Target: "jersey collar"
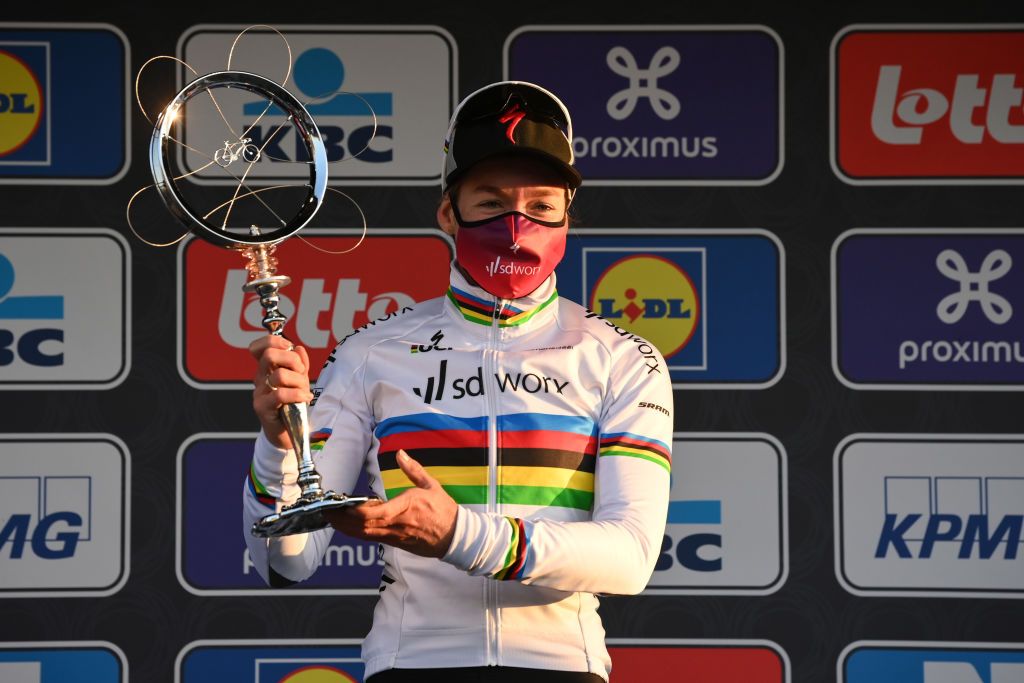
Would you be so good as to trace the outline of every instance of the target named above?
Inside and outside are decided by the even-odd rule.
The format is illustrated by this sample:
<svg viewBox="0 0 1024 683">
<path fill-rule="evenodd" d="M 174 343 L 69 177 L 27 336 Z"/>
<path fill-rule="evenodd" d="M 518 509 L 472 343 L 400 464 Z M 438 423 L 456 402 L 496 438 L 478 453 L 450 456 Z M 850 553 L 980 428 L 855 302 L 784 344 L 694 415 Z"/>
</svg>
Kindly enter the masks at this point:
<svg viewBox="0 0 1024 683">
<path fill-rule="evenodd" d="M 558 294 L 556 288 L 556 280 L 554 272 L 536 289 L 526 296 L 511 300 L 499 299 L 476 285 L 469 283 L 466 278 L 453 261 L 451 266 L 450 285 L 446 293 L 449 307 L 457 314 L 470 323 L 490 327 L 496 319 L 498 327 L 511 330 L 531 328 L 542 320 L 553 314 L 557 307 Z"/>
</svg>

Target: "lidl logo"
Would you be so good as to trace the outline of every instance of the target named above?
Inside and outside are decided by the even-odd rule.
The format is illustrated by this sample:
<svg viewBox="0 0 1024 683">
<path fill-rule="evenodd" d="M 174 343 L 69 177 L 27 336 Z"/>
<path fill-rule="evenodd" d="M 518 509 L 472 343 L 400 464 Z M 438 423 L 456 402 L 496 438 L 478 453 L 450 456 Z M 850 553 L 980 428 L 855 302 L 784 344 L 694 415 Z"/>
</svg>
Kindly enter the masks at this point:
<svg viewBox="0 0 1024 683">
<path fill-rule="evenodd" d="M 696 251 L 688 258 L 682 257 L 674 261 L 657 255 L 647 254 L 628 255 L 615 261 L 599 274 L 589 301 L 596 305 L 596 312 L 607 320 L 626 323 L 633 332 L 649 340 L 667 356 L 675 356 L 692 341 L 699 326 L 701 307 L 700 290 L 689 273 L 680 265 L 679 261 L 692 261 L 689 271 L 699 278 L 703 272 L 703 253 Z"/>
<path fill-rule="evenodd" d="M 363 680 L 364 666 L 360 658 L 359 640 L 340 640 L 270 641 L 254 640 L 220 641 L 216 640 L 196 641 L 186 646 L 178 655 L 176 678 L 177 683 L 358 683 Z"/>
<path fill-rule="evenodd" d="M 46 44 L 17 45 L 0 43 L 0 119 L 0 160 L 10 160 L 14 159 L 47 161 L 48 155 L 48 129 L 40 124 L 44 121 L 44 106 L 48 106 L 43 84 L 47 72 L 49 52 Z"/>
<path fill-rule="evenodd" d="M 557 269 L 559 294 L 586 307 L 624 337 L 634 336 L 642 352 L 648 341 L 659 350 L 666 361 L 662 368 L 652 355 L 644 355 L 649 371 L 667 372 L 676 387 L 699 384 L 704 388 L 766 387 L 774 383 L 784 370 L 784 316 L 782 246 L 774 237 L 763 231 L 667 230 L 629 230 L 629 237 L 614 236 L 610 230 L 574 230 L 567 244 L 565 257 Z"/>
<path fill-rule="evenodd" d="M 124 176 L 130 163 L 128 105 L 128 42 L 123 33 L 113 25 L 76 23 L 0 24 L 0 184 L 112 184 Z"/>
</svg>

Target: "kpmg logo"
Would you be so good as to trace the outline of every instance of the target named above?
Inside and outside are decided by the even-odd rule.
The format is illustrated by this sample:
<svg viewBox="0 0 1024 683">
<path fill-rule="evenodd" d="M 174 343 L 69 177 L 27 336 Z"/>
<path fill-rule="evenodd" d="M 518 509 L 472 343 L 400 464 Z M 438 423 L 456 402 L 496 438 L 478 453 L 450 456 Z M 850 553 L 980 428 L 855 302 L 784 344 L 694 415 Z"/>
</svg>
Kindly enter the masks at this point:
<svg viewBox="0 0 1024 683">
<path fill-rule="evenodd" d="M 882 435 L 851 435 L 836 450 L 836 571 L 842 585 L 857 595 L 907 595 L 1024 597 L 1024 535 L 1024 440 L 1016 436 Z"/>
<path fill-rule="evenodd" d="M 833 248 L 833 358 L 836 375 L 852 388 L 905 388 L 915 386 L 942 389 L 1015 389 L 1024 384 L 1024 318 L 1013 313 L 1024 303 L 1024 267 L 1024 234 L 1023 230 L 876 230 L 852 230 L 840 236 Z M 904 286 L 910 280 L 915 287 Z"/>
<path fill-rule="evenodd" d="M 128 662 L 122 650 L 112 643 L 105 641 L 63 641 L 59 642 L 12 642 L 0 643 L 0 681 L 7 683 L 128 683 Z"/>
<path fill-rule="evenodd" d="M 776 382 L 784 368 L 784 274 L 782 246 L 772 235 L 763 231 L 669 230 L 631 230 L 628 237 L 610 237 L 607 230 L 578 229 L 567 243 L 566 254 L 556 270 L 560 294 L 585 306 L 624 339 L 634 344 L 647 373 L 668 373 L 676 387 L 698 384 L 705 388 L 766 387 Z M 652 347 L 665 358 L 661 364 Z M 737 329 L 744 341 L 737 344 Z"/>
<path fill-rule="evenodd" d="M 512 33 L 505 43 L 505 77 L 539 83 L 559 94 L 573 113 L 573 149 L 577 164 L 590 185 L 762 185 L 771 182 L 782 169 L 783 47 L 776 33 L 763 26 L 694 27 L 526 26 Z M 582 81 L 577 76 L 580 66 L 596 76 Z"/>
<path fill-rule="evenodd" d="M 123 178 L 129 164 L 128 136 L 128 41 L 120 30 L 108 24 L 69 24 L 42 23 L 0 25 L 0 184 L 111 184 Z"/>
<path fill-rule="evenodd" d="M 176 536 L 176 573 L 182 588 L 196 595 L 214 595 L 321 594 L 377 594 L 382 564 L 376 544 L 336 534 L 332 537 L 316 572 L 308 579 L 285 589 L 270 589 L 259 574 L 240 531 L 243 526 L 241 505 L 235 496 L 209 496 L 206 492 L 210 481 L 235 482 L 241 487 L 249 470 L 256 433 L 201 433 L 188 438 L 179 449 L 177 459 L 176 511 L 178 532 Z M 356 489 L 361 494 L 369 489 L 361 479 Z"/>
<path fill-rule="evenodd" d="M 494 386 L 500 394 L 523 392 L 529 394 L 562 394 L 569 385 L 570 381 L 546 376 L 542 373 L 526 372 L 511 373 L 507 371 L 493 373 L 493 385 L 486 384 L 483 369 L 478 365 L 469 376 L 449 378 L 448 368 L 449 360 L 440 360 L 437 374 L 426 378 L 424 387 L 412 387 L 413 393 L 427 404 L 443 400 L 447 397 L 453 400 L 460 400 L 466 397 L 485 396 L 488 386 Z"/>
<path fill-rule="evenodd" d="M 292 277 L 292 283 L 280 291 L 280 309 L 289 318 L 284 334 L 310 352 L 311 367 L 322 367 L 334 346 L 364 328 L 409 309 L 417 302 L 440 296 L 447 288 L 453 245 L 449 237 L 416 230 L 382 230 L 364 240 L 355 253 L 359 256 L 339 274 L 336 256 L 326 253 L 351 247 L 360 230 L 303 230 L 304 237 L 323 252 L 311 247 L 279 253 L 279 271 Z M 254 339 L 266 334 L 261 322 L 263 315 L 258 298 L 241 290 L 247 279 L 244 262 L 235 251 L 217 248 L 200 240 L 185 240 L 178 252 L 179 277 L 184 283 L 179 300 L 179 370 L 184 380 L 195 387 L 223 386 L 237 388 L 251 385 L 251 361 L 245 350 Z"/>
<path fill-rule="evenodd" d="M 440 181 L 437 143 L 420 131 L 446 128 L 456 91 L 454 39 L 440 27 L 323 27 L 311 28 L 279 26 L 294 54 L 293 80 L 285 84 L 303 102 L 320 129 L 329 162 L 346 162 L 332 167 L 331 178 L 347 184 L 435 184 Z M 304 145 L 278 108 L 251 96 L 227 103 L 229 119 L 238 120 L 260 154 L 247 176 L 259 180 L 298 180 L 308 176 L 307 161 Z M 227 57 L 226 47 L 245 26 L 195 26 L 179 40 L 179 55 L 200 73 L 224 69 Z M 235 47 L 232 67 L 263 74 L 285 73 L 289 55 L 279 34 L 259 27 L 248 29 Z M 192 149 L 181 152 L 198 183 L 217 184 L 237 182 L 197 150 L 219 148 L 227 131 L 202 119 L 187 141 Z M 196 109 L 196 118 L 208 114 Z"/>
<path fill-rule="evenodd" d="M 788 574 L 786 467 L 785 450 L 777 440 L 766 434 L 720 434 L 676 433 L 672 450 L 680 454 L 679 469 L 687 473 L 686 477 L 673 477 L 666 529 L 655 571 L 646 589 L 647 594 L 739 594 L 762 595 L 773 593 L 783 585 Z"/>
<path fill-rule="evenodd" d="M 1024 162 L 1020 161 L 1024 130 L 1021 107 L 1024 70 L 1016 56 L 1024 47 L 1024 30 L 1014 25 L 880 26 L 849 26 L 834 38 L 832 48 L 832 164 L 839 178 L 852 184 L 984 184 L 1024 182 Z"/>
<path fill-rule="evenodd" d="M 836 680 L 840 683 L 1018 683 L 1024 679 L 1024 648 L 1018 644 L 1002 643 L 942 642 L 926 641 L 857 641 L 846 647 L 839 657 Z"/>
<path fill-rule="evenodd" d="M 775 642 L 763 640 L 720 639 L 622 639 L 608 638 L 608 647 L 615 671 L 611 680 L 625 682 L 666 680 L 666 672 L 686 672 L 687 679 L 709 683 L 789 683 L 791 667 L 787 653 Z"/>
<path fill-rule="evenodd" d="M 108 595 L 118 591 L 127 579 L 128 520 L 127 516 L 128 460 L 124 444 L 110 435 L 4 435 L 0 440 L 0 566 L 4 579 L 0 597 L 84 595 Z"/>
<path fill-rule="evenodd" d="M 360 657 L 360 640 L 343 639 L 279 640 L 204 640 L 191 642 L 179 652 L 176 662 L 175 683 L 224 683 L 224 671 L 245 673 L 244 680 L 256 683 L 357 683 L 364 678 L 364 667 Z"/>
<path fill-rule="evenodd" d="M 128 344 L 130 303 L 128 249 L 123 237 L 109 230 L 0 229 L 0 389 L 71 389 L 108 388 L 119 385 L 127 375 L 130 361 Z"/>
</svg>

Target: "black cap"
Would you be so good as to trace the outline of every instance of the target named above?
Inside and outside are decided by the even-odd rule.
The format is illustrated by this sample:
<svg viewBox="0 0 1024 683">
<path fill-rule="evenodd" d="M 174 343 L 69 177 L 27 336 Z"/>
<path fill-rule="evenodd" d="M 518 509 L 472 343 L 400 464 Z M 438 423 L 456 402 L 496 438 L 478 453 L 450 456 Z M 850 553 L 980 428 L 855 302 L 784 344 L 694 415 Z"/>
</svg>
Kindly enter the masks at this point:
<svg viewBox="0 0 1024 683">
<path fill-rule="evenodd" d="M 466 97 L 455 110 L 445 141 L 445 160 L 442 179 L 442 192 L 446 190 L 472 166 L 485 159 L 505 154 L 526 154 L 540 158 L 561 174 L 572 191 L 582 184 L 582 177 L 573 165 L 571 118 L 565 106 L 554 94 L 534 84 L 521 81 L 502 81 L 487 86 Z"/>
</svg>

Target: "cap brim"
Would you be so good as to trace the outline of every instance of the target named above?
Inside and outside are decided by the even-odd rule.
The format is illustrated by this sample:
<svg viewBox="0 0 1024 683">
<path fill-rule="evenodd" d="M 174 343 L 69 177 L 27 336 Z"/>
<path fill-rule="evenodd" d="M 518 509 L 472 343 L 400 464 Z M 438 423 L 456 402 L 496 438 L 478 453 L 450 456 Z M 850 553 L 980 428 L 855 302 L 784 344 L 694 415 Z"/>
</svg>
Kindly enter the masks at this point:
<svg viewBox="0 0 1024 683">
<path fill-rule="evenodd" d="M 576 168 L 553 155 L 538 149 L 526 147 L 519 148 L 507 148 L 483 155 L 471 161 L 462 168 L 458 169 L 448 176 L 445 184 L 446 188 L 456 183 L 469 171 L 481 162 L 505 156 L 525 156 L 535 158 L 546 163 L 550 168 L 563 177 L 570 188 L 574 190 L 579 188 L 583 182 L 583 178 Z"/>
</svg>

